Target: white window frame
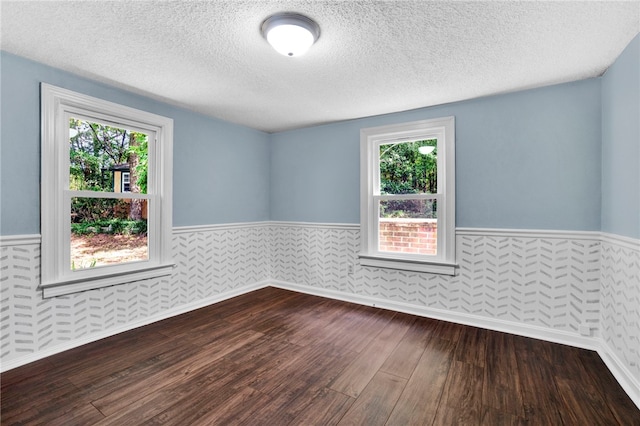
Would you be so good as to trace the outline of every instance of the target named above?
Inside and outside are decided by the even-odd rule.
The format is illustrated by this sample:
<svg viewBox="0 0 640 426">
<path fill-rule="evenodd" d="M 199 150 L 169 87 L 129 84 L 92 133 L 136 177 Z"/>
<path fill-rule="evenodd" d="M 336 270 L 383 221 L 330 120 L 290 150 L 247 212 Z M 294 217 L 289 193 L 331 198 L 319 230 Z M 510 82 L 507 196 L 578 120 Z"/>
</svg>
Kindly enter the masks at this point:
<svg viewBox="0 0 640 426">
<path fill-rule="evenodd" d="M 361 251 L 359 255 L 360 265 L 450 275 L 455 275 L 456 267 L 455 232 L 455 118 L 451 116 L 442 118 L 433 119 L 361 129 L 361 165 Z M 378 250 L 379 232 L 379 202 L 384 198 L 438 199 L 437 240 L 437 255 L 382 252 Z M 384 144 L 410 142 L 437 138 L 437 194 L 412 194 L 388 197 L 380 194 L 379 158 L 379 147 Z"/>
<path fill-rule="evenodd" d="M 51 297 L 157 277 L 170 275 L 174 266 L 171 253 L 172 219 L 173 120 L 165 117 L 95 98 L 68 90 L 41 83 L 41 287 L 44 297 Z M 70 267 L 70 197 L 122 198 L 124 194 L 92 191 L 70 191 L 69 186 L 69 116 L 88 118 L 118 126 L 143 132 L 149 135 L 149 180 L 147 194 L 126 193 L 126 198 L 148 199 L 148 260 L 82 269 L 72 271 Z"/>
<path fill-rule="evenodd" d="M 130 190 L 128 191 L 125 190 L 125 185 L 128 184 L 130 185 L 130 172 L 122 172 L 121 175 L 121 191 L 122 193 L 126 193 L 131 192 Z M 125 178 L 126 176 L 126 180 Z"/>
</svg>

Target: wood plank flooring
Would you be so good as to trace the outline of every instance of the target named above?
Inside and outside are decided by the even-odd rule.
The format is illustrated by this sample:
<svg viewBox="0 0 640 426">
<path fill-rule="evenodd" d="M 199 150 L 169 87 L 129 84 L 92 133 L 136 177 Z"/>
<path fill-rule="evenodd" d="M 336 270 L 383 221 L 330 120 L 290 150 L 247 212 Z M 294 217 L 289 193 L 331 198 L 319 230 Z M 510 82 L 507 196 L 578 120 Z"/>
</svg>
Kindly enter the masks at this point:
<svg viewBox="0 0 640 426">
<path fill-rule="evenodd" d="M 267 288 L 102 340 L 9 371 L 1 375 L 1 421 L 3 425 L 393 425 L 640 425 L 640 413 L 595 352 L 526 338 L 272 288 Z"/>
</svg>

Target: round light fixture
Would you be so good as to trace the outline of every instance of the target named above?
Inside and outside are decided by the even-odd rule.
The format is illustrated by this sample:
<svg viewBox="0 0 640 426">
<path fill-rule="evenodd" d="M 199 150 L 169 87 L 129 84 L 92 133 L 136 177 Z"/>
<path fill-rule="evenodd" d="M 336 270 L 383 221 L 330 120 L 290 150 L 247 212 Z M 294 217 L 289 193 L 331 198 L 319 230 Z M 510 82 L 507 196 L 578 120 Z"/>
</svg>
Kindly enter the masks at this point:
<svg viewBox="0 0 640 426">
<path fill-rule="evenodd" d="M 418 149 L 418 150 L 421 154 L 426 155 L 432 152 L 435 148 L 434 146 L 420 146 Z"/>
<path fill-rule="evenodd" d="M 310 47 L 320 37 L 320 29 L 317 23 L 309 18 L 300 14 L 287 12 L 273 15 L 268 18 L 262 23 L 261 30 L 262 34 L 272 47 L 278 52 L 286 56 L 298 56 L 304 54 Z"/>
</svg>

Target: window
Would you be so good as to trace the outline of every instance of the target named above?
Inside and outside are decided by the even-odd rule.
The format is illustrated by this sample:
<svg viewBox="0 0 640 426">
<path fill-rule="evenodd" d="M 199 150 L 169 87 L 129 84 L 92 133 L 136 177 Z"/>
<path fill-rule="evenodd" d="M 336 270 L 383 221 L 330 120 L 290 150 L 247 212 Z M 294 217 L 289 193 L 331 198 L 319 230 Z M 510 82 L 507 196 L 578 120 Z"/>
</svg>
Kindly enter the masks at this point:
<svg viewBox="0 0 640 426">
<path fill-rule="evenodd" d="M 41 87 L 42 149 L 41 211 L 42 258 L 41 287 L 45 298 L 171 274 L 172 170 L 173 121 L 168 118 L 90 97 L 43 83 Z"/>
<path fill-rule="evenodd" d="M 122 183 L 121 192 L 130 192 L 130 173 L 128 172 L 123 172 L 122 175 Z"/>
<path fill-rule="evenodd" d="M 361 246 L 360 261 L 361 265 L 455 275 L 455 128 L 454 117 L 448 117 L 365 129 L 361 129 Z"/>
</svg>

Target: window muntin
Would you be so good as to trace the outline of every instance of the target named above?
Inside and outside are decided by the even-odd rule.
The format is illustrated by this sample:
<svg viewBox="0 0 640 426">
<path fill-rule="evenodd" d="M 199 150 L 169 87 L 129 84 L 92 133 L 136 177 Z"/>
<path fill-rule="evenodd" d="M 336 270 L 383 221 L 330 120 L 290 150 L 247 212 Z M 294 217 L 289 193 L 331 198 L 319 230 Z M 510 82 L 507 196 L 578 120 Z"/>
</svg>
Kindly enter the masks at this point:
<svg viewBox="0 0 640 426">
<path fill-rule="evenodd" d="M 53 296 L 171 274 L 171 196 L 172 142 L 173 124 L 171 119 L 104 101 L 45 84 L 42 84 L 42 249 L 42 274 L 41 287 L 45 297 Z M 130 192 L 123 193 L 110 176 L 124 157 L 101 151 L 94 146 L 84 152 L 82 160 L 97 163 L 92 165 L 93 174 L 78 168 L 82 161 L 77 161 L 80 150 L 77 144 L 89 131 L 95 138 L 98 127 L 121 136 L 131 137 L 134 142 L 120 147 L 126 154 L 127 161 L 131 163 L 133 148 L 138 148 L 130 168 Z M 110 261 L 79 257 L 72 240 L 72 229 L 77 232 L 79 205 L 84 205 L 84 212 L 92 219 L 90 232 L 113 236 L 112 240 L 121 240 L 127 236 L 139 240 L 137 256 L 120 256 L 113 252 L 129 249 L 127 241 L 113 241 Z M 128 220 L 131 210 L 136 213 L 135 220 Z M 112 155 L 111 161 L 103 162 L 101 157 Z M 126 210 L 127 219 L 116 217 L 123 214 L 122 209 Z M 85 147 L 91 139 L 84 139 Z"/>
<path fill-rule="evenodd" d="M 361 226 L 362 234 L 361 263 L 366 265 L 454 274 L 455 261 L 455 230 L 454 117 L 365 129 L 361 130 Z"/>
</svg>

